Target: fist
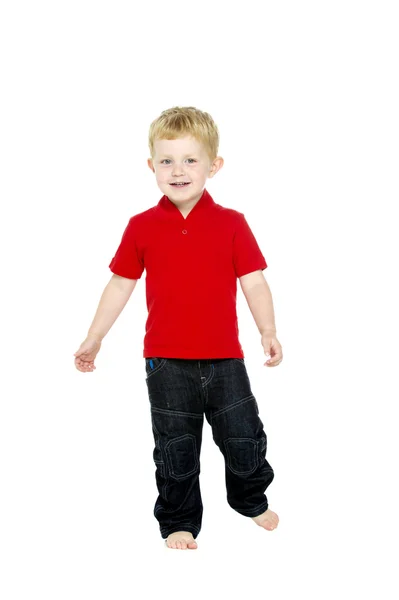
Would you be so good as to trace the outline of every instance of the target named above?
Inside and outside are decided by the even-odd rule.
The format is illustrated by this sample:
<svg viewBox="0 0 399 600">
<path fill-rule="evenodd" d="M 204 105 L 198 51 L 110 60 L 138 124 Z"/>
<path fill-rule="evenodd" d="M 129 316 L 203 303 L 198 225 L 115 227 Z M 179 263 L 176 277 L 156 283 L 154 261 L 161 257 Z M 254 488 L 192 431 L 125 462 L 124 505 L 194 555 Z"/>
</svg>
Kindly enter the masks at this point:
<svg viewBox="0 0 399 600">
<path fill-rule="evenodd" d="M 75 359 L 75 366 L 79 371 L 84 372 L 91 372 L 96 369 L 94 362 L 95 358 L 101 347 L 101 341 L 96 338 L 88 336 L 84 342 L 81 345 L 77 352 L 74 353 Z"/>
</svg>

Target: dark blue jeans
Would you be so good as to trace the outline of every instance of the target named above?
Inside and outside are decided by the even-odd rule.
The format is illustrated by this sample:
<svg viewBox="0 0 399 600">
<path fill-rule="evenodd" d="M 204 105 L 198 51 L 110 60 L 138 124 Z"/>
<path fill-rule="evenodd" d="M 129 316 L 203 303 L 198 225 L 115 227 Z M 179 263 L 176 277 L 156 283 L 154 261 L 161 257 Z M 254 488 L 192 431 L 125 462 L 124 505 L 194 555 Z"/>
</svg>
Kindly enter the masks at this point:
<svg viewBox="0 0 399 600">
<path fill-rule="evenodd" d="M 201 527 L 203 508 L 199 483 L 200 465 L 200 455 L 204 414 L 212 429 L 213 438 L 223 455 L 225 462 L 225 478 L 228 504 L 241 515 L 252 517 L 261 514 L 268 508 L 268 502 L 264 492 L 274 478 L 274 471 L 266 459 L 267 438 L 260 419 L 257 402 L 252 393 L 244 359 L 233 358 L 223 359 L 183 359 L 155 357 L 145 359 L 146 375 L 151 411 L 152 426 L 155 444 L 153 455 L 156 468 L 155 475 L 159 495 L 154 506 L 154 514 L 159 523 L 162 537 L 166 538 L 171 533 L 182 530 L 191 532 L 196 539 Z"/>
</svg>

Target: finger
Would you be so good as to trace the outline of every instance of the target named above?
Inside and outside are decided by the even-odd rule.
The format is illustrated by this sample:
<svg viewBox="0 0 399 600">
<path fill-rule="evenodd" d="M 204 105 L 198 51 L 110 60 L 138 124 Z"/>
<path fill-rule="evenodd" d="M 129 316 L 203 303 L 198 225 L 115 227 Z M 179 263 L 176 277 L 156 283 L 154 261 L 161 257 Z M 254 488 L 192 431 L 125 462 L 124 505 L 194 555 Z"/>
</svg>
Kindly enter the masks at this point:
<svg viewBox="0 0 399 600">
<path fill-rule="evenodd" d="M 264 364 L 268 365 L 266 366 L 276 366 L 281 363 L 281 359 L 274 358 Z"/>
<path fill-rule="evenodd" d="M 273 354 L 273 356 L 266 361 L 266 364 L 271 365 L 275 364 L 280 358 L 278 354 Z"/>
</svg>

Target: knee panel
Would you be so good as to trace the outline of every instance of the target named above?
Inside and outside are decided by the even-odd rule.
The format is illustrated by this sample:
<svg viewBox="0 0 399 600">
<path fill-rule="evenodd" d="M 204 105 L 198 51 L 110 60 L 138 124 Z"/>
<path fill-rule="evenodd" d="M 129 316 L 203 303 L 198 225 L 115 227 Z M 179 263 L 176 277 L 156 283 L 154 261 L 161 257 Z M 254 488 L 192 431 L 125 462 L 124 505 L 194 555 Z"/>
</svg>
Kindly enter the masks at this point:
<svg viewBox="0 0 399 600">
<path fill-rule="evenodd" d="M 259 453 L 257 440 L 250 438 L 229 438 L 224 441 L 226 465 L 234 473 L 238 475 L 249 475 L 256 470 L 258 463 L 258 457 Z"/>
<path fill-rule="evenodd" d="M 199 470 L 199 459 L 197 449 L 196 439 L 194 435 L 190 434 L 186 434 L 168 441 L 165 445 L 165 450 L 168 462 L 170 476 L 177 480 L 182 480 L 192 475 Z"/>
</svg>

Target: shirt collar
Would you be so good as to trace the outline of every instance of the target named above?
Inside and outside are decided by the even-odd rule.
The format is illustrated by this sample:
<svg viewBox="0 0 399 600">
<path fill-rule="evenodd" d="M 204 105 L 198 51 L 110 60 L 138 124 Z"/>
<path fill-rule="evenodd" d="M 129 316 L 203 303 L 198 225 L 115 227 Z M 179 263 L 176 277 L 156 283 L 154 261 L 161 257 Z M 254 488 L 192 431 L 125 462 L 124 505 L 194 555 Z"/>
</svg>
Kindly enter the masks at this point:
<svg viewBox="0 0 399 600">
<path fill-rule="evenodd" d="M 175 204 L 165 195 L 159 200 L 158 206 L 161 210 L 166 212 L 169 217 L 177 217 L 183 220 L 189 219 L 193 214 L 197 216 L 201 214 L 214 207 L 216 204 L 211 196 L 208 191 L 204 187 L 203 193 L 201 197 L 185 219 Z"/>
</svg>

